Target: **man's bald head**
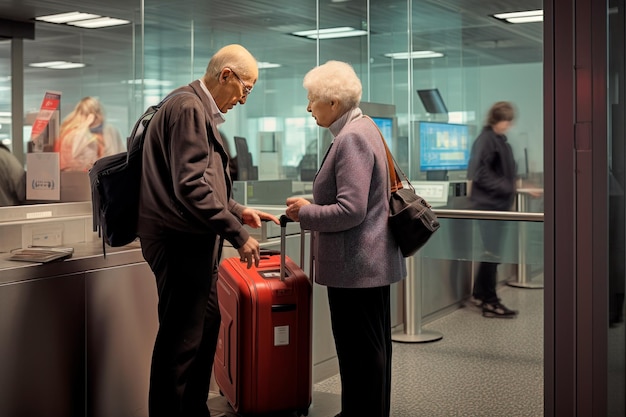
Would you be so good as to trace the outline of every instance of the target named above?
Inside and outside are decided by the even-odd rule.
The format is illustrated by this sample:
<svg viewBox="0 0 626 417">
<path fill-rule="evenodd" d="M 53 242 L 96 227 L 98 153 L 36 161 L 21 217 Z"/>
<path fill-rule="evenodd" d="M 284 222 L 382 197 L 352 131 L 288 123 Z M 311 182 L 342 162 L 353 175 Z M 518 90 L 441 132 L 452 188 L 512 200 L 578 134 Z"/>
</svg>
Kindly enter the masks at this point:
<svg viewBox="0 0 626 417">
<path fill-rule="evenodd" d="M 247 49 L 238 44 L 231 44 L 223 47 L 214 54 L 209 63 L 206 70 L 205 79 L 216 77 L 220 73 L 222 69 L 227 67 L 231 69 L 244 79 L 256 82 L 258 75 L 258 70 L 257 61 Z"/>
</svg>

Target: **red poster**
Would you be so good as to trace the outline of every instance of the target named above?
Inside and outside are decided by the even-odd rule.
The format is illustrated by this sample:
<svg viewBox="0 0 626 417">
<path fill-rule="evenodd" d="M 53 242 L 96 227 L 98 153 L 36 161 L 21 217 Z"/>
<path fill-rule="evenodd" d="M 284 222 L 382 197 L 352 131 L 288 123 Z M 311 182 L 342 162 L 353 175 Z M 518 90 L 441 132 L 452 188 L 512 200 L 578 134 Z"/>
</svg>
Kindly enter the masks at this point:
<svg viewBox="0 0 626 417">
<path fill-rule="evenodd" d="M 34 141 L 40 136 L 46 127 L 54 111 L 58 109 L 60 105 L 61 93 L 53 91 L 47 91 L 44 96 L 39 113 L 32 127 L 31 136 L 31 140 Z"/>
</svg>

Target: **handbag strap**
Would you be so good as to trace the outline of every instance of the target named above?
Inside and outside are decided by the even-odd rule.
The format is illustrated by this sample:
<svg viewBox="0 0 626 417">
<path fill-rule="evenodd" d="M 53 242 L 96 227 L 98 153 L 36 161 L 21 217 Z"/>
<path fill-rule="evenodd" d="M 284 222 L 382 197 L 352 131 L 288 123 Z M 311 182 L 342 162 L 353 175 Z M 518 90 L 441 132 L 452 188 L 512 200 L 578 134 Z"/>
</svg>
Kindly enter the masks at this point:
<svg viewBox="0 0 626 417">
<path fill-rule="evenodd" d="M 368 116 L 363 116 L 370 120 L 374 125 L 378 131 L 386 151 L 387 158 L 389 170 L 390 183 L 391 193 L 395 192 L 399 189 L 403 188 L 402 180 L 400 179 L 398 174 L 398 170 L 400 170 L 408 183 L 408 179 L 404 173 L 397 166 L 395 159 L 390 151 L 382 133 L 374 121 Z"/>
</svg>

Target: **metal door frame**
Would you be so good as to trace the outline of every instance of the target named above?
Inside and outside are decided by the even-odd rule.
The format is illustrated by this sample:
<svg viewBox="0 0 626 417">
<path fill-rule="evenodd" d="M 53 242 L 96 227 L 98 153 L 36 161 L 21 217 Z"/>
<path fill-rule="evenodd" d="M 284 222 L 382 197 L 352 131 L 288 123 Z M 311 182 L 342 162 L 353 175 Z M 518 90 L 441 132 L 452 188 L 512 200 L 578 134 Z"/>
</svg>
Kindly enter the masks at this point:
<svg viewBox="0 0 626 417">
<path fill-rule="evenodd" d="M 607 3 L 595 0 L 544 0 L 544 87 L 545 223 L 545 268 L 544 333 L 545 337 L 544 370 L 545 416 L 605 416 L 607 408 L 607 337 L 608 251 L 607 104 L 606 100 L 607 42 Z"/>
</svg>

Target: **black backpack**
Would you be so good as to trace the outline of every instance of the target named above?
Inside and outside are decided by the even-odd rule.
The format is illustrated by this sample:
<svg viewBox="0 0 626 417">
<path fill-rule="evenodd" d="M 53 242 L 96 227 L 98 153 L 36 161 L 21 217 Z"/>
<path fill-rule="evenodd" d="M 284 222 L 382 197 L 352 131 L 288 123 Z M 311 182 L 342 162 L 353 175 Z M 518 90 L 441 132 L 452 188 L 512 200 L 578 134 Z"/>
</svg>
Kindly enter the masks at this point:
<svg viewBox="0 0 626 417">
<path fill-rule="evenodd" d="M 170 95 L 154 106 L 150 106 L 136 122 L 130 135 L 127 140 L 127 151 L 104 157 L 96 161 L 89 172 L 92 198 L 93 222 L 93 231 L 98 231 L 103 240 L 103 251 L 106 257 L 105 243 L 112 247 L 124 246 L 134 241 L 137 236 L 137 229 L 139 198 L 139 193 L 142 165 L 142 156 L 144 140 L 148 125 L 154 115 L 167 99 L 174 95 Z"/>
</svg>

